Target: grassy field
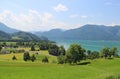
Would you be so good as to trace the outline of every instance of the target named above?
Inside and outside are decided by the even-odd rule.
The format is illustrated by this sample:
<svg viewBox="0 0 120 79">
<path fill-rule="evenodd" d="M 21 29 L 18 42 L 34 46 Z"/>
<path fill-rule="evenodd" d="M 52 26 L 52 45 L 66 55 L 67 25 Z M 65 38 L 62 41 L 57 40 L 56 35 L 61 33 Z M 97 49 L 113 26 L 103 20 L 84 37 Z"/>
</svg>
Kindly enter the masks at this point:
<svg viewBox="0 0 120 79">
<path fill-rule="evenodd" d="M 38 61 L 37 59 L 35 62 L 28 61 L 30 62 L 24 62 L 22 59 L 23 53 L 19 54 L 14 54 L 0 55 L 0 79 L 105 79 L 105 77 L 112 75 L 120 75 L 120 59 L 116 58 L 112 60 L 105 59 L 101 59 L 91 60 L 82 61 L 80 65 L 67 65 L 69 64 L 62 65 L 56 64 L 55 61 L 57 61 L 56 57 L 52 56 L 49 55 L 47 51 L 40 51 L 40 53 L 37 57 Z M 43 63 L 42 64 L 41 59 L 43 56 L 47 56 L 49 58 L 50 62 L 48 63 Z M 12 57 L 14 55 L 16 56 L 18 60 L 13 62 Z M 88 64 L 82 64 L 85 62 L 91 62 Z M 33 54 L 32 51 L 31 54 Z"/>
</svg>

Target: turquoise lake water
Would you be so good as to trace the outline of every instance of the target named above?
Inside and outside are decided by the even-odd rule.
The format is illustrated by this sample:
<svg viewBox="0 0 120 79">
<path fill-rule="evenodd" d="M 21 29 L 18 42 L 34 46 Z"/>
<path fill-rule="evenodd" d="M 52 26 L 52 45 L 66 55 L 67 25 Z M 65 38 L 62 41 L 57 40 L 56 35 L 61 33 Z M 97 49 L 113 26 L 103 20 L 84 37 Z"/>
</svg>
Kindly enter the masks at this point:
<svg viewBox="0 0 120 79">
<path fill-rule="evenodd" d="M 54 41 L 59 45 L 63 45 L 66 49 L 70 46 L 68 45 L 75 43 L 75 44 L 79 44 L 84 48 L 88 50 L 96 51 L 100 51 L 103 47 L 110 47 L 110 48 L 114 46 L 116 46 L 118 48 L 118 52 L 120 55 L 120 41 L 98 41 L 84 40 L 74 40 L 60 39 L 50 39 Z"/>
</svg>

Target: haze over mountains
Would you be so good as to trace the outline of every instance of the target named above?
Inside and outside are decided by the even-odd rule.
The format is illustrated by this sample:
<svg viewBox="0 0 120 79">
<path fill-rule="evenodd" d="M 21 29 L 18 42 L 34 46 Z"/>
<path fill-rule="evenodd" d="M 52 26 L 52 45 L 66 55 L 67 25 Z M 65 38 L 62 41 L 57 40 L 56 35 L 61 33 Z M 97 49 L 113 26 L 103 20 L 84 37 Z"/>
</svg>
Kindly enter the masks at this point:
<svg viewBox="0 0 120 79">
<path fill-rule="evenodd" d="M 6 32 L 7 33 L 11 33 L 18 32 L 18 30 L 14 29 L 9 27 L 3 23 L 0 22 L 0 30 Z"/>
<path fill-rule="evenodd" d="M 6 25 L 2 23 L 0 23 L 0 39 L 8 39 L 12 38 L 13 39 L 27 39 L 32 40 L 41 38 L 42 39 L 47 39 L 44 37 L 47 37 L 49 39 L 72 39 L 87 40 L 120 40 L 120 26 L 116 26 L 112 27 L 113 26 L 96 25 L 85 25 L 79 28 L 73 29 L 68 30 L 64 31 L 60 29 L 53 29 L 49 31 L 43 32 L 34 32 L 34 34 L 26 32 L 24 32 L 14 29 L 10 28 Z"/>
<path fill-rule="evenodd" d="M 40 40 L 44 38 L 41 38 L 31 33 L 27 32 L 25 32 L 18 30 L 10 28 L 6 25 L 2 23 L 0 23 L 0 40 Z"/>
</svg>

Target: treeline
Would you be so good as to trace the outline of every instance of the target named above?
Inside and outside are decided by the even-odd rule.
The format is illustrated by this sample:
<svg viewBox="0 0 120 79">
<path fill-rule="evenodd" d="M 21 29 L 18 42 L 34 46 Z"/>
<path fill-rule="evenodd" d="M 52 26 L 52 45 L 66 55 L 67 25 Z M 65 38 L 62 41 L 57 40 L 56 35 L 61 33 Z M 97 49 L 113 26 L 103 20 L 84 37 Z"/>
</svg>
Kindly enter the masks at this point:
<svg viewBox="0 0 120 79">
<path fill-rule="evenodd" d="M 42 49 L 43 50 L 48 50 L 49 46 L 54 43 L 56 42 L 50 41 L 41 41 L 37 42 L 33 41 L 26 42 L 22 42 L 18 41 L 20 42 L 0 42 L 0 54 L 4 54 L 13 53 L 18 53 L 25 52 L 25 50 L 23 49 L 19 49 L 19 50 L 15 48 L 22 48 L 20 47 L 25 48 L 32 48 L 30 47 L 36 48 L 40 48 L 38 49 L 30 49 L 33 51 L 38 51 Z"/>
<path fill-rule="evenodd" d="M 72 64 L 76 63 L 76 64 L 82 60 L 88 60 L 88 59 L 92 60 L 100 58 L 110 59 L 115 57 L 119 57 L 118 52 L 118 48 L 116 47 L 108 48 L 110 47 L 105 47 L 103 48 L 99 51 L 95 51 L 87 50 L 80 45 L 78 44 L 71 44 L 67 50 L 65 50 L 64 46 L 58 46 L 55 42 L 49 41 L 44 41 L 38 42 L 33 41 L 29 42 L 1 42 L 0 45 L 0 54 L 15 53 L 20 53 L 24 52 L 24 56 L 23 57 L 24 61 L 32 60 L 33 62 L 36 58 L 35 59 L 35 55 L 31 56 L 29 55 L 29 51 L 33 51 L 48 50 L 49 54 L 52 55 L 57 56 L 58 62 L 59 64 L 70 63 L 70 64 L 74 63 Z M 25 48 L 24 47 L 30 48 L 30 49 L 27 53 L 26 55 L 26 50 L 22 49 L 21 50 L 17 50 L 15 49 L 21 47 Z M 43 61 L 47 62 L 48 61 L 49 61 L 47 57 L 44 57 Z M 13 56 L 13 59 L 18 59 L 14 57 L 16 56 Z M 7 48 L 10 48 L 8 51 Z M 4 51 L 2 50 L 4 47 Z"/>
<path fill-rule="evenodd" d="M 96 51 L 87 50 L 82 47 L 78 44 L 71 44 L 69 48 L 66 50 L 65 49 L 63 46 L 58 46 L 54 43 L 52 44 L 48 44 L 42 43 L 40 47 L 40 50 L 48 50 L 49 54 L 52 55 L 57 56 L 58 62 L 58 64 L 62 64 L 67 63 L 74 64 L 74 63 L 76 64 L 81 61 L 84 60 L 92 60 L 100 58 L 111 59 L 115 57 L 119 57 L 118 52 L 118 51 L 117 47 L 111 47 L 113 48 L 105 47 L 100 50 L 100 52 Z M 31 46 L 31 50 L 34 51 L 35 51 L 35 47 L 33 46 Z M 48 59 L 46 56 L 46 60 L 48 61 Z"/>
<path fill-rule="evenodd" d="M 44 50 L 43 47 L 47 49 L 45 50 L 48 50 L 49 54 L 52 55 L 57 56 L 58 60 L 58 63 L 62 64 L 65 63 L 71 63 L 69 64 L 73 63 L 77 63 L 81 61 L 82 60 L 92 59 L 90 60 L 101 58 L 108 58 L 109 59 L 115 57 L 119 57 L 118 52 L 118 51 L 117 47 L 111 47 L 113 48 L 105 47 L 100 50 L 100 53 L 99 51 L 95 51 L 87 50 L 82 47 L 78 44 L 71 44 L 69 48 L 66 50 L 65 49 L 63 46 L 60 46 L 60 47 L 55 44 L 51 44 L 47 46 L 48 45 L 44 44 L 42 45 L 41 46 L 41 50 Z M 43 46 L 44 45 L 46 46 Z"/>
<path fill-rule="evenodd" d="M 71 63 L 76 63 L 76 64 L 82 60 L 92 59 L 90 60 L 101 58 L 112 59 L 114 57 L 119 57 L 118 52 L 118 51 L 117 47 L 111 47 L 113 48 L 105 47 L 100 50 L 100 52 L 96 51 L 87 50 L 83 48 L 78 44 L 71 44 L 70 46 L 65 53 L 65 55 L 62 55 L 58 56 L 58 62 L 59 64 L 68 63 L 73 64 Z"/>
<path fill-rule="evenodd" d="M 71 63 L 69 64 L 73 63 L 77 63 L 81 61 L 81 60 L 85 60 L 89 59 L 94 60 L 94 59 L 103 58 L 110 59 L 114 57 L 119 57 L 118 52 L 118 51 L 117 47 L 111 47 L 113 48 L 105 47 L 100 50 L 100 53 L 99 51 L 95 51 L 87 50 L 84 48 L 80 46 L 82 45 L 76 44 L 71 44 L 69 48 L 66 50 L 65 49 L 63 46 L 58 46 L 54 43 L 46 44 L 48 43 L 41 43 L 40 46 L 40 50 L 48 50 L 49 54 L 52 55 L 57 56 L 58 62 L 60 64 L 67 63 Z"/>
</svg>

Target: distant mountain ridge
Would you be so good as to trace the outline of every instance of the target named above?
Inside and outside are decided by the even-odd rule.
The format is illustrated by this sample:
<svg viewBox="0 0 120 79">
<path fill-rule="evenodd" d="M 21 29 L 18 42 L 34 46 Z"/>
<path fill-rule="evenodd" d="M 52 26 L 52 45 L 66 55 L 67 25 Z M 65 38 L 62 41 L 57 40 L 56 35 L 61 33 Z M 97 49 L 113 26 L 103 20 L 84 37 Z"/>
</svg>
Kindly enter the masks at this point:
<svg viewBox="0 0 120 79">
<path fill-rule="evenodd" d="M 30 41 L 35 40 L 35 41 L 42 40 L 49 40 L 47 38 L 42 36 L 43 37 L 38 37 L 38 36 L 29 32 L 20 31 L 9 27 L 3 23 L 0 22 L 0 40 L 32 40 Z"/>
<path fill-rule="evenodd" d="M 48 37 L 50 39 L 57 39 L 55 38 L 62 39 L 72 39 L 87 40 L 120 40 L 120 26 L 113 26 L 115 27 L 110 26 L 98 25 L 92 25 L 89 24 L 85 25 L 79 28 L 67 30 L 65 31 L 59 30 L 61 29 L 56 29 L 44 32 L 36 32 L 37 35 L 42 36 Z"/>
<path fill-rule="evenodd" d="M 18 30 L 14 29 L 9 27 L 3 23 L 0 22 L 0 31 L 3 31 L 7 33 L 11 33 L 18 32 Z"/>
<path fill-rule="evenodd" d="M 53 29 L 49 31 L 43 32 L 35 32 L 33 35 L 33 33 L 18 31 L 20 30 L 13 29 L 4 24 L 0 22 L 0 39 L 25 39 L 32 40 L 39 39 L 39 38 L 43 40 L 45 39 L 46 40 L 48 39 L 46 38 L 51 39 L 72 39 L 87 40 L 120 40 L 120 26 L 116 26 L 112 27 L 113 26 L 97 25 L 92 25 L 88 24 L 81 27 L 80 28 L 72 29 L 64 31 L 60 29 Z"/>
<path fill-rule="evenodd" d="M 53 37 L 54 38 L 55 37 L 59 38 L 57 37 L 58 35 L 60 39 L 60 36 L 63 31 L 60 29 L 52 29 L 52 30 L 44 32 L 37 32 L 33 33 L 40 37 L 41 36 L 49 37 L 49 35 L 51 39 Z M 57 36 L 56 37 L 56 35 L 57 35 Z"/>
</svg>

